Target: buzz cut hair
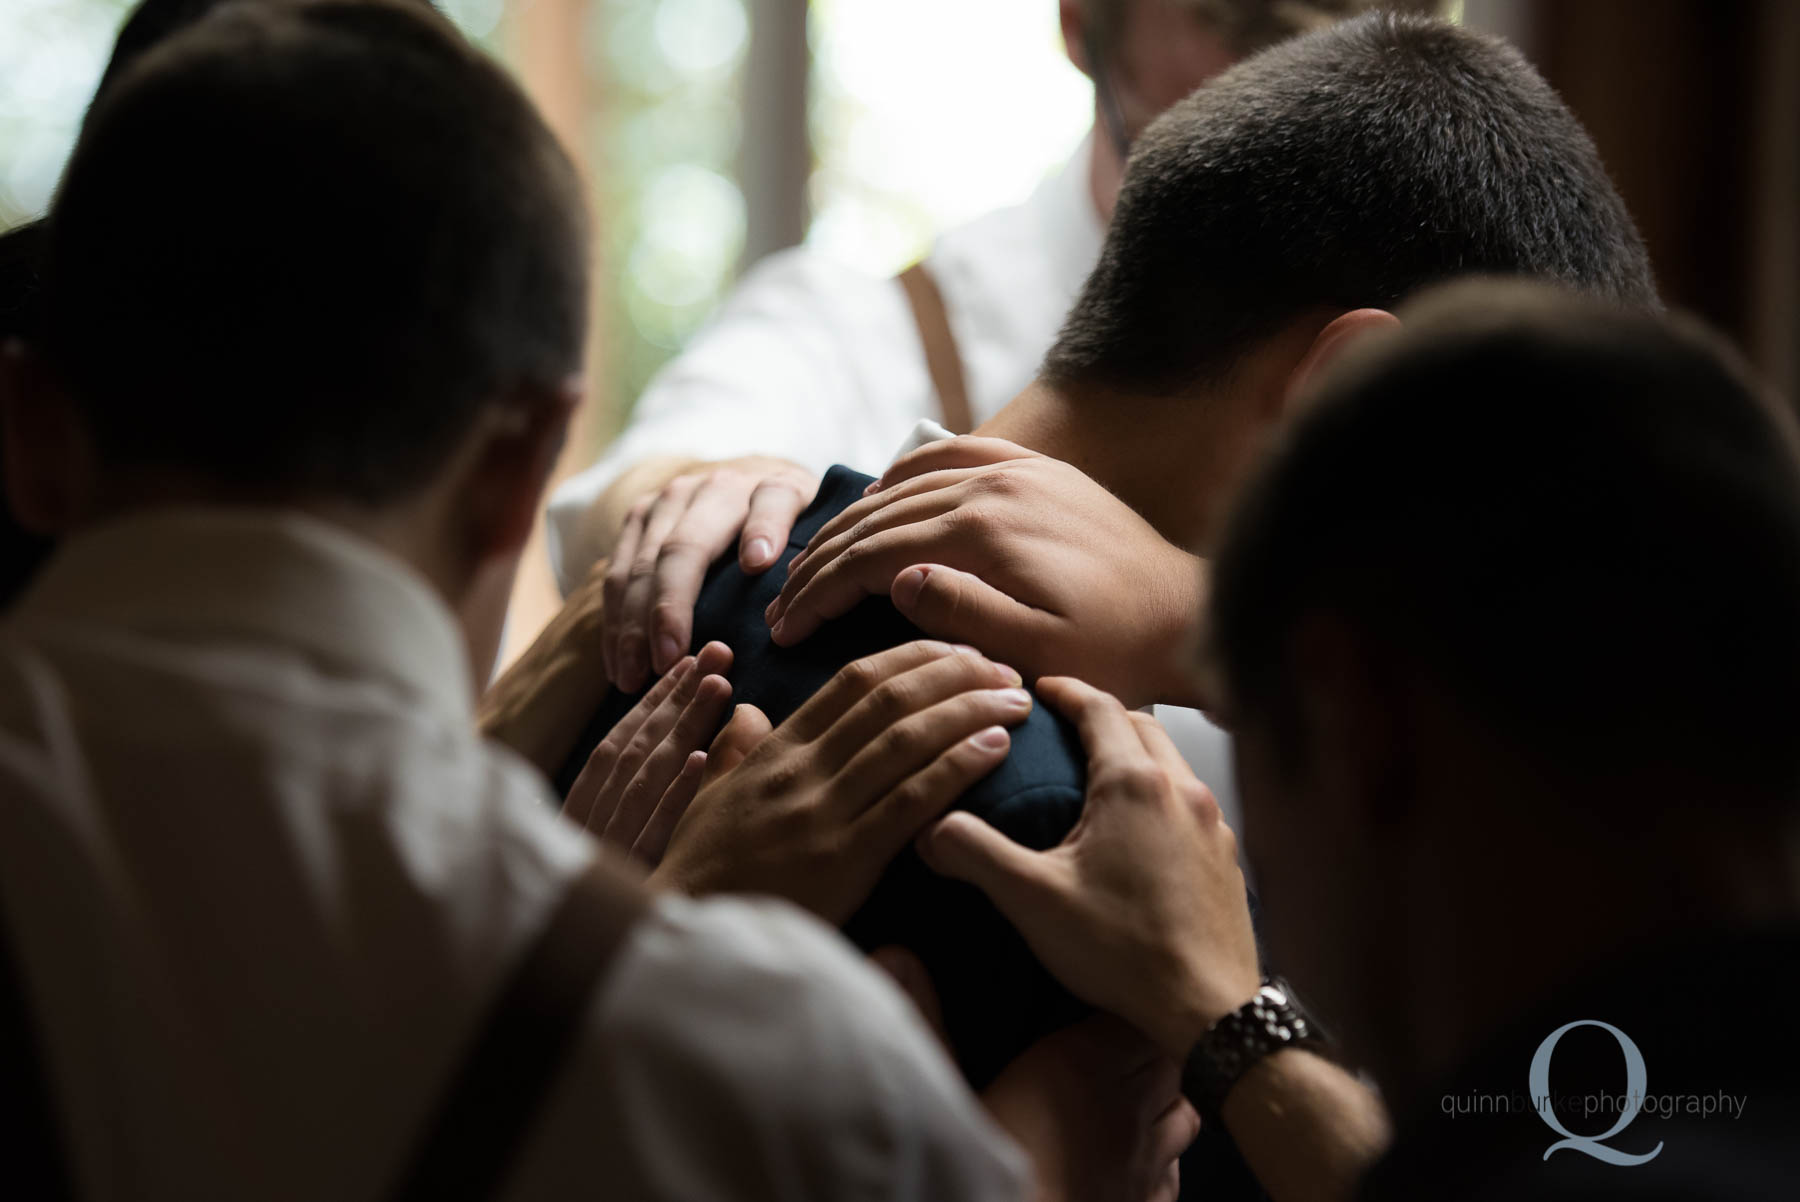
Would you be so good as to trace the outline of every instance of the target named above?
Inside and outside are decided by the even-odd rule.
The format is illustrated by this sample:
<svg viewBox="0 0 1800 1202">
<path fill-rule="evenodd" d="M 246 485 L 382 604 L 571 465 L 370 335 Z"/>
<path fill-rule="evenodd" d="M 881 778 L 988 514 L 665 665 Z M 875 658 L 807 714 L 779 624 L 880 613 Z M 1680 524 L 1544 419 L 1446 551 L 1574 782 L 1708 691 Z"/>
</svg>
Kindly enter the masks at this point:
<svg viewBox="0 0 1800 1202">
<path fill-rule="evenodd" d="M 1132 154 L 1101 255 L 1045 361 L 1043 375 L 1053 385 L 1141 395 L 1171 395 L 1225 378 L 1248 348 L 1308 312 L 1393 307 L 1424 286 L 1468 274 L 1526 275 L 1641 309 L 1659 307 L 1648 253 L 1587 132 L 1540 75 L 1507 42 L 1439 20 L 1375 12 L 1283 42 L 1237 65 L 1177 104 L 1148 128 Z"/>
</svg>

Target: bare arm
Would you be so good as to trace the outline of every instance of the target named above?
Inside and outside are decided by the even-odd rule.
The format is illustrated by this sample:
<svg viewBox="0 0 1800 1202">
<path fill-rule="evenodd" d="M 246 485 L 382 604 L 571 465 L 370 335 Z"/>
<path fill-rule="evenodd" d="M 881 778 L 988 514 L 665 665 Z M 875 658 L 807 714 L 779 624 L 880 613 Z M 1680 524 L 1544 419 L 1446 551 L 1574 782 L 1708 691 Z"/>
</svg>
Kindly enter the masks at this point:
<svg viewBox="0 0 1800 1202">
<path fill-rule="evenodd" d="M 560 769 L 587 719 L 594 713 L 609 688 L 601 652 L 601 626 L 604 608 L 603 583 L 607 563 L 602 559 L 522 655 L 486 690 L 478 706 L 478 726 L 484 735 L 507 746 L 552 778 Z"/>
<path fill-rule="evenodd" d="M 1153 718 L 1126 712 L 1116 700 L 1076 680 L 1040 681 L 1039 694 L 1076 721 L 1089 755 L 1088 795 L 1081 820 L 1062 845 L 1042 852 L 1025 849 L 966 811 L 942 819 L 923 836 L 918 848 L 932 868 L 980 887 L 1021 932 L 1047 968 L 1076 995 L 1135 1024 L 1176 1063 L 1185 1059 L 1206 1030 L 1255 994 L 1260 974 L 1234 836 Z M 1292 1049 L 1273 1055 L 1243 1076 L 1224 1102 L 1223 1120 L 1261 1184 L 1277 1202 L 1345 1198 L 1388 1141 L 1387 1121 L 1378 1098 L 1347 1072 L 1322 1057 Z"/>
<path fill-rule="evenodd" d="M 1249 1070 L 1227 1096 L 1222 1108 L 1223 1121 L 1254 1174 L 1274 1202 L 1351 1199 L 1359 1180 L 1386 1149 L 1392 1134 L 1385 1108 L 1374 1093 L 1338 1064 L 1303 1049 L 1286 1049 L 1273 1054 Z"/>
</svg>

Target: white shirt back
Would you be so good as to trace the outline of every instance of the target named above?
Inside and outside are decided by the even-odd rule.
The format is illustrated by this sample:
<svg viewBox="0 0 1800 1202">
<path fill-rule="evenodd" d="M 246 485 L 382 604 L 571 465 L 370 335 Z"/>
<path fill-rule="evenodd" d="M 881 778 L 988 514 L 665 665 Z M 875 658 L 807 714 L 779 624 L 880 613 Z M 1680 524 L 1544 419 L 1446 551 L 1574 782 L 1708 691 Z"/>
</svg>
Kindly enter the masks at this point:
<svg viewBox="0 0 1800 1202">
<path fill-rule="evenodd" d="M 340 530 L 299 516 L 188 510 L 133 517 L 73 539 L 0 627 L 0 910 L 42 1043 L 60 1128 L 84 1198 L 382 1198 L 483 1013 L 595 845 L 555 815 L 534 769 L 474 737 L 469 670 L 459 630 L 433 591 L 404 566 Z M 1019 1153 L 988 1123 L 906 1001 L 825 927 L 779 903 L 661 899 L 627 937 L 591 1007 L 584 1033 L 512 1178 L 508 1197 L 592 1195 L 638 1198 L 997 1198 L 1023 1193 Z"/>
</svg>

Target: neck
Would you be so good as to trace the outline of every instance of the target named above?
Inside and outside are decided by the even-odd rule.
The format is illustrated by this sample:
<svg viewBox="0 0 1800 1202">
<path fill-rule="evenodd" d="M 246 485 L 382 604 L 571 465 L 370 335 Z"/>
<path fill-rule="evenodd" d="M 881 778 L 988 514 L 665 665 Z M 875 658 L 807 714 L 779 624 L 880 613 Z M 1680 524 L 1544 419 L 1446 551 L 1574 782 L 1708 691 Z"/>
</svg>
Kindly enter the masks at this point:
<svg viewBox="0 0 1800 1202">
<path fill-rule="evenodd" d="M 1125 165 L 1112 138 L 1096 112 L 1096 119 L 1089 133 L 1090 154 L 1088 172 L 1089 194 L 1102 227 L 1110 221 L 1122 182 Z"/>
<path fill-rule="evenodd" d="M 1223 422 L 1198 419 L 1209 407 L 1191 398 L 1154 398 L 1095 394 L 1076 397 L 1041 380 L 1032 383 L 975 433 L 1004 439 L 1075 466 L 1139 513 L 1171 544 L 1192 548 L 1203 544 L 1212 534 L 1220 506 L 1240 455 L 1242 435 L 1226 429 Z"/>
</svg>

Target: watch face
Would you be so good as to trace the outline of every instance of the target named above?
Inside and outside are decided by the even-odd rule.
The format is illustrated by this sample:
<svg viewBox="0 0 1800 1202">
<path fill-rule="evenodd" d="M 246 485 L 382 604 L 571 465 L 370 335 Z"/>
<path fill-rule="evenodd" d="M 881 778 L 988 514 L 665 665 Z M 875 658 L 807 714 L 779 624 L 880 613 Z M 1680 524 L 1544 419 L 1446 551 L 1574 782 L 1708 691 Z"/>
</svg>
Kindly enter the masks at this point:
<svg viewBox="0 0 1800 1202">
<path fill-rule="evenodd" d="M 1304 1024 L 1304 1033 L 1295 1037 L 1301 1039 L 1309 1039 L 1320 1042 L 1329 1042 L 1327 1035 L 1313 1014 L 1286 980 L 1278 976 L 1271 976 L 1263 986 L 1272 1002 L 1289 1010 Z"/>
</svg>

